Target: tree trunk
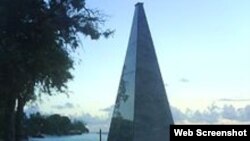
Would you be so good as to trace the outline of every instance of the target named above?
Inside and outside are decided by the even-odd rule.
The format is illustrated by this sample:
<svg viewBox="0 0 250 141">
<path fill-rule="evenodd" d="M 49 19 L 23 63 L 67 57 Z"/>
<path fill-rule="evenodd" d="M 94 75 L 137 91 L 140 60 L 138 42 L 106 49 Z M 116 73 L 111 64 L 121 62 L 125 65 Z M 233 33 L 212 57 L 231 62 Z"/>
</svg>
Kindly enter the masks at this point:
<svg viewBox="0 0 250 141">
<path fill-rule="evenodd" d="M 14 95 L 9 95 L 9 96 L 6 101 L 5 111 L 4 114 L 5 112 L 4 123 L 4 141 L 15 141 L 15 111 L 16 101 L 15 101 L 16 99 Z"/>
<path fill-rule="evenodd" d="M 25 102 L 24 98 L 21 97 L 23 96 L 18 96 L 18 102 L 16 114 L 15 126 L 16 128 L 15 127 L 16 131 L 15 129 L 16 137 L 16 141 L 20 141 L 25 138 L 23 124 L 24 114 L 23 107 L 24 109 Z"/>
</svg>

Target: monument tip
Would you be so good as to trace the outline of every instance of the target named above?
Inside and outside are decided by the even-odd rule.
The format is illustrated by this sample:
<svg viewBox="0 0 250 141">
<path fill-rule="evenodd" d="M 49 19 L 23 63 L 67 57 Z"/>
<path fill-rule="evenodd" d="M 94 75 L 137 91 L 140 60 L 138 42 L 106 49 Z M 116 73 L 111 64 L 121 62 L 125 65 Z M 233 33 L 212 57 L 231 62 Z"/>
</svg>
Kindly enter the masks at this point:
<svg viewBox="0 0 250 141">
<path fill-rule="evenodd" d="M 134 5 L 137 6 L 143 6 L 143 2 L 138 2 Z"/>
</svg>

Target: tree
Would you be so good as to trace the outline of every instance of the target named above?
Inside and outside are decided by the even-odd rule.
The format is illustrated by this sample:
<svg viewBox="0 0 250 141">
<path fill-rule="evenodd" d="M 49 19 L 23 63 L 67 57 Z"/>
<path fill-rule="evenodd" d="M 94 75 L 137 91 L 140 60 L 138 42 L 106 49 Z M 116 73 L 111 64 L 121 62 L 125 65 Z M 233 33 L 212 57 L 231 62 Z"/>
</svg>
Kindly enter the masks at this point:
<svg viewBox="0 0 250 141">
<path fill-rule="evenodd" d="M 26 130 L 27 134 L 28 134 L 32 136 L 35 136 L 42 133 L 43 132 L 46 120 L 44 116 L 43 117 L 40 113 L 37 113 L 30 115 L 29 120 L 28 118 L 26 122 L 27 126 L 27 132 Z"/>
<path fill-rule="evenodd" d="M 88 133 L 89 131 L 86 127 L 86 126 L 83 122 L 79 121 L 74 121 L 72 124 L 72 130 L 76 131 L 80 131 L 82 133 Z"/>
<path fill-rule="evenodd" d="M 67 81 L 73 78 L 69 70 L 73 68 L 73 60 L 69 54 L 79 46 L 79 33 L 89 37 L 92 39 L 97 39 L 102 35 L 106 37 L 113 32 L 109 30 L 102 31 L 100 27 L 104 21 L 101 14 L 97 11 L 86 8 L 85 1 L 83 0 L 0 0 L 0 70 L 0 85 L 1 105 L 0 109 L 3 109 L 5 128 L 4 137 L 5 141 L 9 141 L 20 140 L 20 136 L 15 139 L 15 132 L 19 134 L 21 128 L 19 128 L 22 114 L 23 107 L 28 100 L 38 92 L 41 94 L 45 93 L 51 95 L 57 92 L 66 93 L 67 91 Z M 15 110 L 16 104 L 17 102 L 19 107 L 17 113 Z M 16 124 L 19 130 L 15 131 Z"/>
<path fill-rule="evenodd" d="M 38 136 L 42 134 L 53 135 L 62 135 L 79 134 L 88 132 L 88 130 L 83 122 L 79 121 L 70 122 L 72 121 L 66 116 L 62 116 L 58 114 L 55 114 L 47 116 L 43 116 L 39 113 L 35 113 L 37 114 L 32 114 L 27 120 L 27 126 L 28 134 L 32 136 Z"/>
<path fill-rule="evenodd" d="M 57 114 L 53 114 L 55 115 L 52 115 L 46 118 L 45 126 L 44 129 L 45 129 L 44 132 L 45 134 L 54 135 L 67 135 L 71 127 L 71 122 L 69 118 L 64 116 L 61 116 Z"/>
</svg>

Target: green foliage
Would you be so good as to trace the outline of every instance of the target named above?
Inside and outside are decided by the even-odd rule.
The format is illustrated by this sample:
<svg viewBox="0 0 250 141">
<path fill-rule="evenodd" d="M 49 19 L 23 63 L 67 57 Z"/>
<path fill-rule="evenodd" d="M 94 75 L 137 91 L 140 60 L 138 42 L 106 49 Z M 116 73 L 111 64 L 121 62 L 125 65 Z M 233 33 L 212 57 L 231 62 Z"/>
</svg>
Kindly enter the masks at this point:
<svg viewBox="0 0 250 141">
<path fill-rule="evenodd" d="M 83 122 L 79 121 L 74 121 L 71 126 L 73 132 L 74 131 L 79 131 L 83 133 L 89 132 L 88 128 L 86 126 Z"/>
<path fill-rule="evenodd" d="M 28 118 L 26 122 L 27 124 L 27 130 L 29 135 L 31 136 L 40 135 L 38 134 L 57 135 L 66 135 L 80 133 L 87 133 L 88 131 L 88 130 L 83 122 L 79 121 L 76 121 L 72 122 L 68 117 L 59 115 L 60 114 L 55 114 L 48 116 L 43 116 L 39 113 L 37 113 L 32 115 Z"/>
<path fill-rule="evenodd" d="M 43 128 L 44 130 L 45 122 L 45 117 L 40 114 L 41 113 L 38 113 L 30 115 L 30 117 L 28 120 L 27 118 L 25 123 L 27 124 L 26 126 L 28 134 L 33 135 L 35 135 L 39 133 L 42 133 Z"/>
<path fill-rule="evenodd" d="M 69 53 L 79 46 L 79 34 L 92 37 L 90 39 L 98 39 L 101 35 L 106 36 L 110 35 L 113 32 L 109 30 L 102 31 L 100 26 L 104 21 L 98 11 L 94 11 L 86 8 L 84 0 L 60 0 L 60 2 L 53 0 L 1 0 L 0 9 L 0 61 L 0 91 L 1 95 L 10 93 L 10 91 L 14 91 L 16 93 L 25 93 L 25 89 L 28 87 L 34 87 L 38 88 L 39 92 L 51 94 L 56 91 L 65 92 L 67 81 L 73 78 L 69 70 L 73 68 L 73 61 Z"/>
<path fill-rule="evenodd" d="M 98 39 L 102 36 L 107 37 L 114 31 L 108 30 L 102 30 L 101 26 L 105 21 L 99 11 L 92 10 L 87 8 L 84 0 L 0 0 L 0 68 L 0 111 L 6 107 L 4 112 L 5 116 L 4 123 L 6 128 L 5 134 L 8 134 L 6 140 L 13 140 L 14 134 L 14 112 L 16 105 L 15 101 L 22 101 L 24 104 L 28 101 L 36 98 L 37 94 L 46 94 L 67 93 L 67 82 L 73 78 L 70 70 L 74 69 L 74 61 L 70 55 L 79 45 L 79 35 L 89 36 L 92 39 Z M 22 118 L 15 118 L 18 120 Z"/>
<path fill-rule="evenodd" d="M 91 37 L 91 39 L 97 39 L 102 35 L 108 35 L 113 32 L 108 30 L 101 32 L 99 25 L 104 22 L 98 11 L 94 11 L 86 8 L 84 0 L 59 0 L 62 2 L 56 2 L 56 0 L 51 0 L 47 1 L 43 0 L 1 0 L 0 11 L 1 18 L 0 25 L 0 68 L 5 68 L 0 73 L 0 84 L 2 84 L 9 81 L 10 84 L 15 84 L 15 87 L 24 88 L 23 85 L 36 85 L 43 92 L 51 94 L 51 87 L 63 93 L 63 88 L 67 88 L 65 84 L 69 79 L 72 79 L 72 75 L 69 71 L 73 66 L 73 61 L 69 53 L 79 46 L 79 33 Z"/>
<path fill-rule="evenodd" d="M 63 135 L 68 133 L 70 129 L 71 123 L 70 119 L 68 117 L 57 115 L 59 114 L 54 114 L 56 115 L 52 115 L 46 118 L 44 132 L 46 134 L 52 134 L 59 135 Z"/>
</svg>

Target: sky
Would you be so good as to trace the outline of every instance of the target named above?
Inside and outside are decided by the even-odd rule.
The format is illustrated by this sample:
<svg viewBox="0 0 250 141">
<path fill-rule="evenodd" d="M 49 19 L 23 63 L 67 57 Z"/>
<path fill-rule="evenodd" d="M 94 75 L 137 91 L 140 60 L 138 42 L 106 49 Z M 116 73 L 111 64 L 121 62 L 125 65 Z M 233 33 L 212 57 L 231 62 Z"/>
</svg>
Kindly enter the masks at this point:
<svg viewBox="0 0 250 141">
<path fill-rule="evenodd" d="M 150 0 L 141 0 L 143 3 L 157 55 L 169 102 L 171 106 L 174 119 L 180 123 L 228 123 L 249 122 L 250 104 L 250 19 L 250 0 Z M 85 120 L 92 130 L 100 128 L 108 129 L 113 106 L 116 98 L 119 82 L 124 61 L 131 27 L 134 10 L 134 5 L 139 1 L 131 0 L 122 1 L 114 0 L 86 0 L 87 7 L 100 10 L 105 16 L 107 20 L 103 28 L 110 28 L 115 30 L 114 35 L 108 39 L 102 38 L 100 40 L 94 41 L 87 37 L 81 37 L 83 46 L 79 48 L 77 53 L 73 55 L 76 60 L 75 68 L 72 72 L 74 76 L 74 80 L 70 81 L 68 85 L 70 92 L 68 96 L 61 95 L 50 97 L 43 96 L 39 102 L 33 103 L 26 107 L 26 111 L 30 112 L 38 110 L 45 114 L 58 113 Z"/>
</svg>

